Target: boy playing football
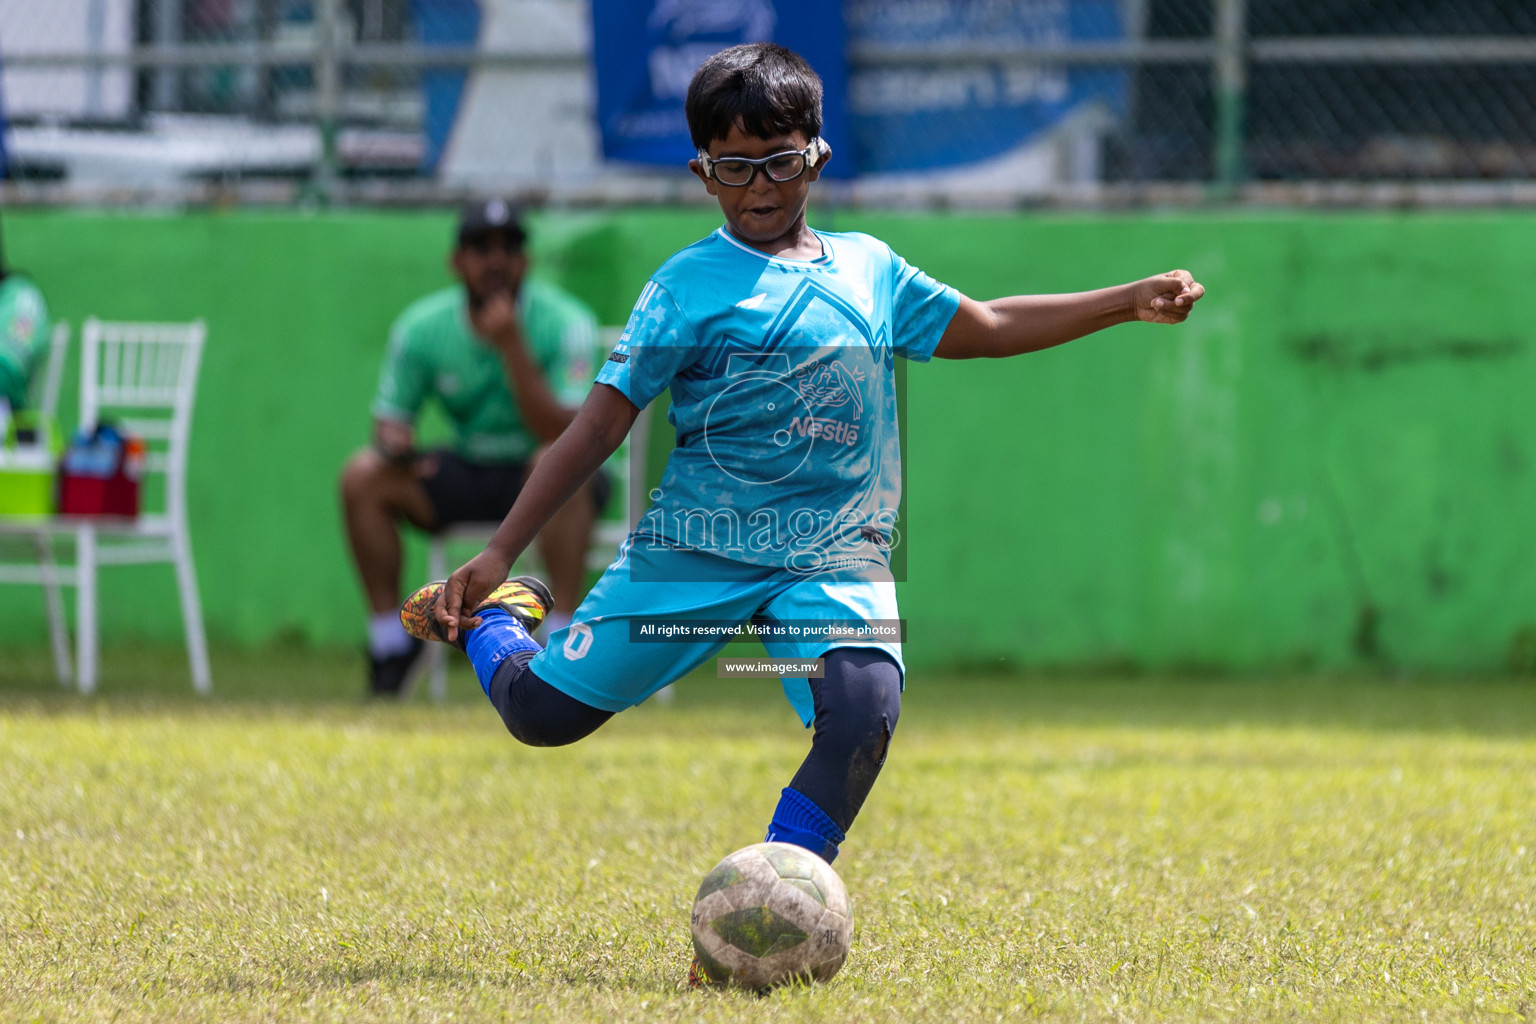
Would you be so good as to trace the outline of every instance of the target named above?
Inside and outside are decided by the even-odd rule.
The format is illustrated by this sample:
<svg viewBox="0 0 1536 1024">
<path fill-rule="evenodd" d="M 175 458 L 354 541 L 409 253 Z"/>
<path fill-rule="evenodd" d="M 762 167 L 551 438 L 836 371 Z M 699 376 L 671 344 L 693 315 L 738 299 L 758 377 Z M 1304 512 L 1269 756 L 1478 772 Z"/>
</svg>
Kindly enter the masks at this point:
<svg viewBox="0 0 1536 1024">
<path fill-rule="evenodd" d="M 725 226 L 672 257 L 653 275 L 579 413 L 531 475 L 488 547 L 445 581 L 424 587 L 405 603 L 400 617 L 412 635 L 463 645 L 486 692 L 514 737 L 533 746 L 577 741 L 719 652 L 727 637 L 720 634 L 665 643 L 639 642 L 641 621 L 756 622 L 771 656 L 823 660 L 823 678 L 785 680 L 786 695 L 813 733 L 811 751 L 778 802 L 766 835 L 833 859 L 883 764 L 899 711 L 904 672 L 899 640 L 835 627 L 898 620 L 889 556 L 901 484 L 893 359 L 1005 357 L 1053 346 L 1121 322 L 1181 323 L 1205 290 L 1183 269 L 1098 291 L 975 301 L 933 280 L 868 235 L 818 232 L 806 224 L 807 195 L 833 153 L 820 138 L 822 82 L 799 56 L 775 44 L 748 44 L 719 52 L 696 71 L 685 104 L 697 157 L 688 166 L 720 204 Z M 543 526 L 620 444 L 642 408 L 669 387 L 678 439 L 652 506 L 566 628 L 554 632 L 543 650 L 529 635 L 549 608 L 548 590 L 529 577 L 506 580 L 510 566 Z"/>
</svg>

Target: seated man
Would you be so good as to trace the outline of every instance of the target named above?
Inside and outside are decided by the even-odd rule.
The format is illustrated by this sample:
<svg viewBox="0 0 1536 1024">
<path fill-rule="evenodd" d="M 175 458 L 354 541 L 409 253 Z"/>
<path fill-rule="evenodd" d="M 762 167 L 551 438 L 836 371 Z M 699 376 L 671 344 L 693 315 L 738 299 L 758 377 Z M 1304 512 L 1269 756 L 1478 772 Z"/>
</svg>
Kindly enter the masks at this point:
<svg viewBox="0 0 1536 1024">
<path fill-rule="evenodd" d="M 593 314 L 577 300 L 548 283 L 526 277 L 525 234 L 515 209 L 497 198 L 464 207 L 449 263 L 460 283 L 408 306 L 393 326 L 374 404 L 374 444 L 350 457 L 341 476 L 341 494 L 348 537 L 372 617 L 369 633 L 370 692 L 381 696 L 400 695 L 417 669 L 423 645 L 400 627 L 401 521 L 430 532 L 461 522 L 498 522 L 512 505 L 530 469 L 570 422 L 594 375 L 597 339 Z M 552 622 L 563 625 L 579 604 L 591 529 L 606 496 L 607 481 L 598 476 L 574 496 L 538 536 L 553 595 Z M 415 419 L 429 397 L 438 400 L 455 434 L 453 448 L 422 452 L 415 447 Z"/>
<path fill-rule="evenodd" d="M 51 335 L 48 310 L 42 294 L 36 284 L 23 274 L 7 269 L 0 251 L 0 421 L 11 411 L 23 410 L 29 406 L 29 394 L 33 380 L 46 360 Z"/>
</svg>

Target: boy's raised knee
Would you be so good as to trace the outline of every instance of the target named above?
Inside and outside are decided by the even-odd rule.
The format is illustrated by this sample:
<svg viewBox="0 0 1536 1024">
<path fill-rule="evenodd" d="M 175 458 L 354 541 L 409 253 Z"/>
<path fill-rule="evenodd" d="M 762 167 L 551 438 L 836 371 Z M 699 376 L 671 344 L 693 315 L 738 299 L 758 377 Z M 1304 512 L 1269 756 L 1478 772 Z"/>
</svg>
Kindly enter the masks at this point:
<svg viewBox="0 0 1536 1024">
<path fill-rule="evenodd" d="M 522 744 L 537 747 L 556 747 L 574 743 L 593 732 L 614 714 L 591 706 L 569 696 L 538 677 L 528 666 L 534 654 L 520 651 L 503 661 L 492 677 L 487 693 L 509 733 Z"/>
</svg>

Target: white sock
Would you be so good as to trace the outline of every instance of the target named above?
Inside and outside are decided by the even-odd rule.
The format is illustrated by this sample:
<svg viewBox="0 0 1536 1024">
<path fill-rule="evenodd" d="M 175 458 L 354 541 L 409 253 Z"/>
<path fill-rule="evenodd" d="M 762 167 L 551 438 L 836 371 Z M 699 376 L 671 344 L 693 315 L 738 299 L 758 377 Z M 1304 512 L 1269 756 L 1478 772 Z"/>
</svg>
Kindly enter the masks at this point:
<svg viewBox="0 0 1536 1024">
<path fill-rule="evenodd" d="M 369 627 L 369 651 L 372 656 L 381 659 L 406 652 L 410 648 L 412 639 L 401 624 L 398 613 L 393 610 L 371 615 Z"/>
</svg>

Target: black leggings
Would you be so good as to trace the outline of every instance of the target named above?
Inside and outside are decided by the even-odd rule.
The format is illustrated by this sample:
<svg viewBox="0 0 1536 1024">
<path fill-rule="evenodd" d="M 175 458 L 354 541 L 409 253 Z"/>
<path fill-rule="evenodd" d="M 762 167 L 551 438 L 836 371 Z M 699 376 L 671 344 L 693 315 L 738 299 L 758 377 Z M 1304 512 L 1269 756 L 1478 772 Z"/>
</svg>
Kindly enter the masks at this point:
<svg viewBox="0 0 1536 1024">
<path fill-rule="evenodd" d="M 598 709 L 575 699 L 550 685 L 526 667 L 538 651 L 516 651 L 503 660 L 494 673 L 489 690 L 489 697 L 512 736 L 526 745 L 544 747 L 568 745 L 589 735 L 611 718 L 614 713 Z"/>
<path fill-rule="evenodd" d="M 883 766 L 900 711 L 901 671 L 892 658 L 882 650 L 862 648 L 838 648 L 825 655 L 825 678 L 810 680 L 815 707 L 814 730 L 811 748 L 790 786 L 813 801 L 846 833 L 863 804 Z"/>
<path fill-rule="evenodd" d="M 901 671 L 891 657 L 879 649 L 839 648 L 826 653 L 824 678 L 810 680 L 815 711 L 812 747 L 790 785 L 818 805 L 845 833 L 858 813 L 882 767 L 900 713 Z M 604 724 L 614 713 L 594 708 L 554 688 L 526 667 L 536 652 L 516 652 L 499 665 L 490 685 L 490 698 L 512 736 L 530 746 L 562 746 L 582 739 Z"/>
</svg>

